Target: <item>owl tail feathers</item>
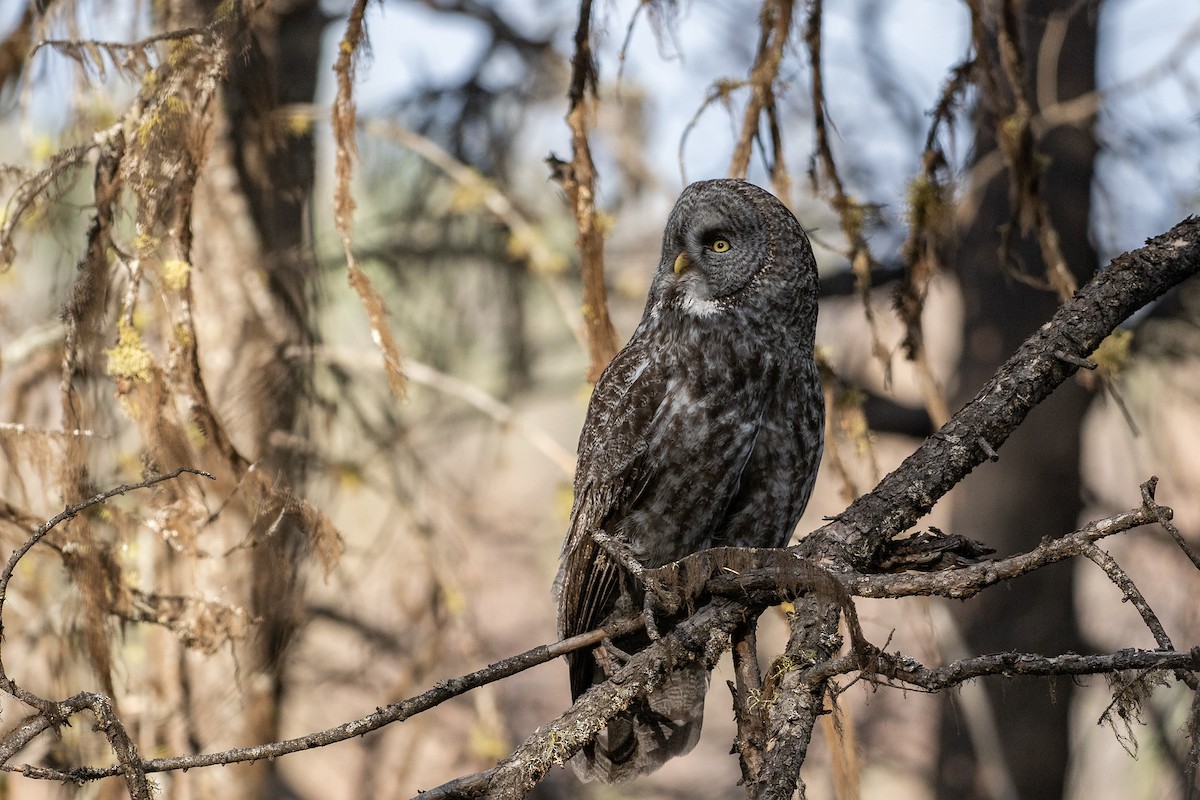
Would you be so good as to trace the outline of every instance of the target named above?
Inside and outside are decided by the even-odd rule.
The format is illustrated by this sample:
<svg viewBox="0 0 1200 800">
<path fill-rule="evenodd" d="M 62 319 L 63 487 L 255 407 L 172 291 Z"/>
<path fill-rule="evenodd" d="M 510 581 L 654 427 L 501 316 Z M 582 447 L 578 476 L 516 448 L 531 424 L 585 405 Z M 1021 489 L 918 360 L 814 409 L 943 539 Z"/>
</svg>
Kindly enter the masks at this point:
<svg viewBox="0 0 1200 800">
<path fill-rule="evenodd" d="M 665 683 L 617 717 L 613 718 L 593 743 L 586 746 L 570 760 L 579 780 L 611 784 L 624 782 L 657 769 L 669 759 L 686 754 L 695 746 L 699 738 L 703 719 L 703 709 L 708 680 L 708 671 L 701 665 L 694 664 L 682 668 L 669 676 Z"/>
</svg>

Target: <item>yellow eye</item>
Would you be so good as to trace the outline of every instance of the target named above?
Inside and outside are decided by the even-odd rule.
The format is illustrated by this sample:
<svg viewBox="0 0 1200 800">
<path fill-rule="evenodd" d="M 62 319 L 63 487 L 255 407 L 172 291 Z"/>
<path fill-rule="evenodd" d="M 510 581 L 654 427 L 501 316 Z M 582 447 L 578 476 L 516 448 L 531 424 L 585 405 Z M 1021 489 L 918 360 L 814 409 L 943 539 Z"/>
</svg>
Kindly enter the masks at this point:
<svg viewBox="0 0 1200 800">
<path fill-rule="evenodd" d="M 717 238 L 711 243 L 710 247 L 714 252 L 723 253 L 731 249 L 731 245 L 727 239 L 721 238 Z"/>
</svg>

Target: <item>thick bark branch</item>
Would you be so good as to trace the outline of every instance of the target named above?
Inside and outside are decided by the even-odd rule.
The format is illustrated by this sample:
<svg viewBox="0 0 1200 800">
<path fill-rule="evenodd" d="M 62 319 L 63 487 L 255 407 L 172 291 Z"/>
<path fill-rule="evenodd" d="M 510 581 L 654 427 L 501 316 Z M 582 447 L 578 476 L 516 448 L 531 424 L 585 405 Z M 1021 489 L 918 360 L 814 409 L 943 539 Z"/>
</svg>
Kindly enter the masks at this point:
<svg viewBox="0 0 1200 800">
<path fill-rule="evenodd" d="M 833 522 L 805 537 L 796 552 L 819 562 L 867 569 L 875 564 L 888 540 L 909 528 L 947 492 L 1002 445 L 1032 409 L 1079 369 L 1073 361 L 1055 356 L 1059 352 L 1086 359 L 1118 325 L 1171 288 L 1200 271 L 1200 218 L 1190 216 L 1167 232 L 1149 240 L 1144 247 L 1119 256 L 1059 308 L 1052 320 L 1035 332 L 966 406 L 866 495 L 859 498 Z"/>
</svg>

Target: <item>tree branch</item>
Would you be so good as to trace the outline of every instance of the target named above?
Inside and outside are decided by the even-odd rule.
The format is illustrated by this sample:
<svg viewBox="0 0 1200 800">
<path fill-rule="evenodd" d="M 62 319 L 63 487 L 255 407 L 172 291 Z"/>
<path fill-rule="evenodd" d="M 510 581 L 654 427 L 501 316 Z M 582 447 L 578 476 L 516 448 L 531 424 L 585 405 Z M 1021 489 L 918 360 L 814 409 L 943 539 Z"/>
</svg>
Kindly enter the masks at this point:
<svg viewBox="0 0 1200 800">
<path fill-rule="evenodd" d="M 1062 306 L 1050 322 L 1032 335 L 977 396 L 867 495 L 860 498 L 832 522 L 808 535 L 790 551 L 811 563 L 827 564 L 836 572 L 872 571 L 885 552 L 885 545 L 924 515 L 945 493 L 1000 446 L 1034 406 L 1079 368 L 1054 354 L 1059 351 L 1086 358 L 1113 329 L 1141 307 L 1200 270 L 1200 219 L 1190 217 L 1138 250 L 1119 257 Z M 728 646 L 730 633 L 762 601 L 744 593 L 741 600 L 718 598 L 676 627 L 672 633 L 637 655 L 609 681 L 592 688 L 572 709 L 538 731 L 495 768 L 457 786 L 485 784 L 489 796 L 520 797 L 554 764 L 565 761 L 636 697 L 652 689 L 662 680 L 665 664 L 677 664 L 700 657 L 696 642 L 706 642 L 719 652 Z M 826 678 L 836 672 L 805 674 L 797 670 L 786 691 L 790 697 L 784 714 L 777 702 L 771 709 L 770 728 L 775 745 L 767 753 L 765 796 L 790 797 L 816 716 L 820 713 Z M 838 632 L 826 598 L 824 609 L 813 609 L 814 623 L 788 649 L 794 652 L 820 652 Z M 874 581 L 902 595 L 904 586 L 936 588 L 935 575 L 853 577 L 846 588 L 864 593 Z M 1048 552 L 1016 557 L 1007 565 L 1016 573 L 1049 563 L 1057 548 L 1082 547 L 1085 542 L 1068 538 L 1047 544 Z M 956 570 L 965 586 L 979 585 L 976 591 L 999 580 L 996 563 Z M 1146 505 L 1121 520 L 1132 527 L 1157 520 L 1160 512 Z M 1095 531 L 1079 537 L 1106 535 L 1111 526 L 1100 522 Z M 829 663 L 862 663 L 859 653 Z M 425 797 L 451 796 L 432 792 Z"/>
<path fill-rule="evenodd" d="M 578 25 L 574 37 L 574 52 L 571 62 L 571 78 L 568 92 L 569 108 L 566 120 L 571 131 L 572 161 L 568 166 L 550 157 L 557 177 L 567 195 L 576 224 L 583 282 L 583 314 L 590 361 L 586 379 L 594 382 L 617 351 L 615 333 L 609 317 L 606 288 L 604 283 L 603 232 L 597 218 L 594 189 L 595 169 L 588 140 L 589 120 L 589 99 L 595 101 L 597 77 L 590 41 L 592 9 L 592 0 L 581 0 Z"/>
<path fill-rule="evenodd" d="M 593 646 L 604 639 L 622 635 L 644 626 L 640 618 L 634 618 L 548 645 L 542 645 L 462 676 L 441 681 L 424 693 L 377 709 L 373 713 L 338 726 L 291 739 L 254 746 L 198 755 L 161 758 L 140 762 L 145 774 L 262 760 L 325 746 L 357 737 L 424 712 L 462 694 L 555 659 L 575 650 Z M 28 777 L 84 782 L 122 774 L 122 764 L 102 768 L 82 767 L 64 772 L 44 773 L 39 767 L 22 766 L 17 769 Z M 9 733 L 14 747 L 0 742 L 0 765 L 50 724 L 44 721 L 30 729 L 27 723 L 19 727 L 21 741 L 17 744 L 17 732 Z"/>
<path fill-rule="evenodd" d="M 1119 256 L 1059 308 L 1054 317 L 1031 336 L 969 403 L 871 491 L 857 500 L 829 524 L 808 535 L 795 549 L 802 556 L 839 566 L 870 569 L 883 552 L 883 544 L 910 527 L 947 492 L 989 456 L 977 442 L 981 439 L 997 451 L 1032 409 L 1079 368 L 1055 356 L 1058 350 L 1086 359 L 1113 330 L 1129 316 L 1187 278 L 1200 272 L 1200 218 L 1190 216 L 1167 232 L 1149 240 L 1144 247 Z"/>
<path fill-rule="evenodd" d="M 23 688 L 9 677 L 0 655 L 0 689 L 36 709 L 38 713 L 23 722 L 0 742 L 0 765 L 4 764 L 38 734 L 49 728 L 59 728 L 74 714 L 86 708 L 92 711 L 96 718 L 96 729 L 104 734 L 118 759 L 114 774 L 122 775 L 132 800 L 150 800 L 151 795 L 142 758 L 112 706 L 112 701 L 103 694 L 84 692 L 58 703 L 42 698 Z M 62 522 L 75 517 L 90 507 L 100 504 L 115 496 L 173 479 L 186 472 L 216 480 L 212 474 L 198 469 L 182 467 L 169 473 L 152 476 L 138 483 L 121 485 L 69 506 L 40 526 L 26 542 L 12 553 L 0 574 L 0 648 L 3 641 L 3 609 L 8 587 L 18 563 L 42 538 Z"/>
<path fill-rule="evenodd" d="M 1010 652 L 985 655 L 961 660 L 939 668 L 929 668 L 907 656 L 880 654 L 877 676 L 900 681 L 907 686 L 931 692 L 943 690 L 976 678 L 992 675 L 1015 676 L 1045 676 L 1111 674 L 1127 670 L 1177 670 L 1200 671 L 1200 650 L 1196 649 L 1186 652 L 1130 649 L 1101 655 L 1084 655 L 1069 653 L 1055 656 Z M 832 661 L 827 669 L 833 669 Z"/>
</svg>

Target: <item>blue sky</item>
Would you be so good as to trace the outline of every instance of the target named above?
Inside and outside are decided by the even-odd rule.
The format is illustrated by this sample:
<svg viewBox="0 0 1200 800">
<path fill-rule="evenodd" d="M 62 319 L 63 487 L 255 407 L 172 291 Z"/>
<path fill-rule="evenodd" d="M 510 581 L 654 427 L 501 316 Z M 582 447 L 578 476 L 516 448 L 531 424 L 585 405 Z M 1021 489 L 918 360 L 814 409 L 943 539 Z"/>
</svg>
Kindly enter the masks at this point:
<svg viewBox="0 0 1200 800">
<path fill-rule="evenodd" d="M 1133 246 L 1197 208 L 1200 181 L 1200 3 L 1177 0 L 1104 0 L 1098 82 L 1102 89 L 1121 85 L 1159 64 L 1183 42 L 1191 44 L 1170 71 L 1109 97 L 1099 124 L 1104 150 L 1097 166 L 1097 242 L 1107 255 Z M 824 38 L 828 107 L 835 129 L 834 147 L 853 185 L 859 170 L 866 201 L 881 203 L 898 220 L 906 182 L 916 162 L 923 113 L 932 106 L 948 69 L 966 54 L 966 10 L 961 0 L 826 0 Z M 623 84 L 646 92 L 653 121 L 647 156 L 670 194 L 682 186 L 676 157 L 680 136 L 715 78 L 743 76 L 750 60 L 754 24 L 743 4 L 701 0 L 680 3 L 674 35 L 658 42 L 644 13 L 631 39 Z M 452 80 L 470 65 L 484 33 L 476 22 L 432 12 L 418 3 L 381 2 L 370 5 L 368 24 L 373 50 L 359 70 L 358 95 L 364 115 L 383 109 L 389 101 L 424 80 Z M 31 115 L 26 131 L 56 131 L 71 113 L 63 101 L 75 87 L 75 62 L 43 49 L 35 61 L 36 85 L 27 96 Z M 744 96 L 736 96 L 733 113 L 714 106 L 701 117 L 683 154 L 688 180 L 720 174 L 725 170 Z M 526 31 L 554 30 L 558 50 L 569 53 L 575 17 L 574 1 L 502 0 L 495 4 Z M 798 123 L 785 132 L 793 174 L 803 176 L 812 142 L 805 118 L 807 67 L 805 54 L 794 46 L 783 72 L 794 81 L 783 102 Z M 84 34 L 112 40 L 141 34 L 132 13 L 143 4 L 81 0 L 75 18 Z M 618 51 L 637 0 L 598 1 L 601 78 L 615 79 Z M 533 163 L 552 150 L 564 154 L 569 148 L 561 109 L 546 108 L 526 128 L 524 144 Z M 886 65 L 884 70 L 906 94 L 907 120 L 899 119 L 876 92 L 866 70 L 867 53 Z M 0 30 L 14 25 L 18 4 L 0 1 Z M 341 27 L 334 23 L 326 38 L 326 60 L 331 63 Z M 332 100 L 332 75 L 327 71 L 320 102 Z M 965 129 L 959 143 L 961 157 L 969 143 Z M 341 3 L 327 2 L 327 11 L 337 13 Z M 1150 129 L 1160 134 L 1151 139 L 1140 138 Z"/>
<path fill-rule="evenodd" d="M 1097 168 L 1097 243 L 1107 256 L 1133 246 L 1197 208 L 1200 182 L 1200 4 L 1175 0 L 1105 0 L 1097 83 L 1105 91 L 1146 73 L 1184 43 L 1190 43 L 1172 71 L 1119 91 L 1107 99 L 1099 130 L 1103 147 Z M 901 214 L 905 183 L 916 163 L 920 139 L 875 92 L 863 64 L 865 49 L 884 61 L 918 119 L 934 104 L 948 69 L 964 57 L 967 43 L 966 6 L 958 0 L 911 0 L 869 3 L 858 0 L 836 0 L 825 3 L 824 38 L 827 94 L 838 156 L 852 173 L 855 165 L 869 174 L 867 200 L 882 203 L 895 216 Z M 675 34 L 660 45 L 643 14 L 631 40 L 623 81 L 647 91 L 655 118 L 649 160 L 672 191 L 682 186 L 677 163 L 678 140 L 714 79 L 744 75 L 754 34 L 734 46 L 722 37 L 731 30 L 753 24 L 753 20 L 727 18 L 726 3 L 696 0 L 680 4 Z M 371 11 L 372 60 L 364 66 L 359 94 L 365 110 L 382 105 L 415 81 L 431 78 L 452 79 L 468 65 L 482 34 L 474 23 L 434 14 L 416 4 L 375 4 Z M 705 113 L 688 141 L 684 160 L 689 180 L 720 174 L 726 169 L 742 98 L 738 96 L 733 115 L 715 106 Z M 528 30 L 556 27 L 559 50 L 569 53 L 575 3 L 511 0 L 501 3 Z M 637 1 L 598 2 L 602 78 L 614 79 L 618 51 Z M 528 131 L 531 156 L 567 151 L 567 133 L 559 118 L 549 114 Z M 784 105 L 798 111 L 805 105 L 806 57 L 795 47 L 783 72 L 795 79 Z M 787 131 L 792 171 L 801 176 L 807 164 L 811 133 L 806 127 Z M 1150 130 L 1163 134 L 1151 142 L 1135 140 L 1133 134 Z M 970 138 L 963 129 L 958 154 L 965 157 Z M 865 23 L 876 26 L 864 40 Z"/>
</svg>

